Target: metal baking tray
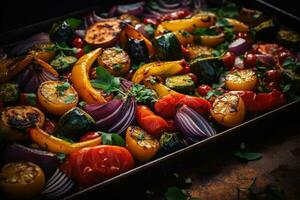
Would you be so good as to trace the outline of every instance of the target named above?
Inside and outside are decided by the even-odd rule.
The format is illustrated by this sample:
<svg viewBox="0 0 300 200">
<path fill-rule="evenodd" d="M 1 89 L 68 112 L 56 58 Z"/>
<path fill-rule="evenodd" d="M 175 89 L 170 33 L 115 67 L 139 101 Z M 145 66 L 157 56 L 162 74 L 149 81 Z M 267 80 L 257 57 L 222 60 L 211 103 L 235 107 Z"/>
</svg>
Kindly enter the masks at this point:
<svg viewBox="0 0 300 200">
<path fill-rule="evenodd" d="M 257 116 L 251 117 L 241 124 L 232 128 L 222 130 L 216 135 L 193 144 L 169 154 L 155 159 L 149 162 L 139 165 L 133 169 L 97 184 L 79 191 L 75 191 L 67 196 L 63 199 L 79 199 L 88 197 L 92 197 L 96 194 L 100 194 L 110 186 L 118 185 L 116 189 L 123 186 L 119 186 L 122 181 L 136 178 L 141 181 L 143 180 L 143 176 L 149 176 L 149 170 L 156 170 L 163 168 L 172 168 L 171 164 L 184 157 L 194 153 L 199 152 L 208 146 L 210 146 L 224 140 L 229 137 L 238 137 L 242 135 L 245 128 L 251 125 L 255 125 L 256 123 L 272 117 L 272 116 L 287 112 L 292 109 L 300 107 L 300 100 L 296 100 L 278 108 Z M 61 16 L 16 29 L 0 34 L 0 48 L 9 48 L 17 44 L 19 40 L 23 39 L 37 32 L 48 31 L 52 24 L 55 21 L 69 17 L 77 17 L 82 16 L 93 10 L 101 12 L 105 11 L 100 7 L 92 7 L 77 11 Z M 283 25 L 299 32 L 300 32 L 300 27 L 296 25 L 300 23 L 300 18 L 279 8 L 261 0 L 249 1 L 243 1 L 233 0 L 238 5 L 260 10 L 269 15 L 274 17 Z M 121 5 L 123 1 L 119 1 Z M 136 197 L 132 196 L 134 200 Z"/>
</svg>

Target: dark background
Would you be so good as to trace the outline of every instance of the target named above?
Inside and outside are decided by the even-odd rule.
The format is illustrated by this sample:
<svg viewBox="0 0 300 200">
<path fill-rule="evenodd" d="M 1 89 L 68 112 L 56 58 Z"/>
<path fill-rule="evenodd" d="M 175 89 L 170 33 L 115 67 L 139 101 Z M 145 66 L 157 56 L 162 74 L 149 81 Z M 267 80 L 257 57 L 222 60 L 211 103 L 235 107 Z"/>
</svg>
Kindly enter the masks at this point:
<svg viewBox="0 0 300 200">
<path fill-rule="evenodd" d="M 37 1 L 32 0 L 20 1 L 9 0 L 5 0 L 1 3 L 0 10 L 0 31 L 1 33 L 27 25 L 45 20 L 51 18 L 63 15 L 72 12 L 86 8 L 97 6 L 104 10 L 108 10 L 112 5 L 117 5 L 117 2 L 122 2 L 122 4 L 126 4 L 128 2 L 134 2 L 134 0 L 80 0 L 82 1 L 62 0 L 57 1 L 49 0 L 41 0 Z M 294 0 L 264 0 L 290 12 L 296 15 L 300 16 L 300 12 L 298 12 L 298 6 L 292 6 L 296 4 Z M 254 1 L 252 0 L 236 0 L 245 2 L 250 1 Z"/>
</svg>

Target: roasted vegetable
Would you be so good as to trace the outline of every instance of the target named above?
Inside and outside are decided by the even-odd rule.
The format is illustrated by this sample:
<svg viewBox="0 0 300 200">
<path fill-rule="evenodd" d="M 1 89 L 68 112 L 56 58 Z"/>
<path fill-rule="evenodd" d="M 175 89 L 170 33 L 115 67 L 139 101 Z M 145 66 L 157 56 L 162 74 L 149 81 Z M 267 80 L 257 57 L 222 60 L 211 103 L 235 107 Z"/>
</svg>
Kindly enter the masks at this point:
<svg viewBox="0 0 300 200">
<path fill-rule="evenodd" d="M 27 128 L 35 126 L 40 127 L 42 127 L 44 123 L 45 119 L 45 117 L 43 113 L 38 109 L 34 107 L 30 106 L 17 106 L 13 107 L 6 107 L 6 108 L 2 110 L 1 115 L 0 128 L 0 132 L 7 140 L 12 141 L 21 141 L 28 137 L 27 136 L 24 132 Z"/>
<path fill-rule="evenodd" d="M 210 57 L 212 56 L 213 49 L 209 47 L 200 45 L 196 45 L 192 44 L 193 45 L 188 45 L 187 47 L 189 54 L 189 56 L 190 60 L 194 59 L 198 57 L 203 57 L 201 58 Z"/>
<path fill-rule="evenodd" d="M 114 20 L 97 22 L 90 26 L 87 30 L 84 38 L 87 43 L 94 46 L 101 47 L 107 47 L 112 46 L 117 42 L 119 35 L 121 31 L 121 21 L 116 19 Z"/>
<path fill-rule="evenodd" d="M 176 75 L 178 76 L 173 76 L 166 78 L 165 83 L 166 86 L 169 87 L 169 88 L 181 93 L 188 93 L 188 94 L 194 91 L 194 83 L 192 79 L 189 75 Z"/>
<path fill-rule="evenodd" d="M 215 99 L 212 105 L 211 112 L 212 117 L 219 123 L 222 125 L 226 127 L 231 127 L 235 126 L 239 124 L 244 120 L 245 116 L 245 105 L 243 100 L 239 95 L 231 93 L 225 93 Z"/>
<path fill-rule="evenodd" d="M 18 100 L 19 96 L 19 88 L 18 84 L 12 83 L 2 83 L 4 84 L 0 84 L 0 100 L 6 104 L 10 104 L 14 103 Z"/>
<path fill-rule="evenodd" d="M 99 57 L 98 60 L 98 64 L 108 70 L 112 75 L 119 76 L 124 74 L 129 70 L 131 63 L 130 59 L 128 55 L 125 51 L 121 49 L 116 47 L 112 47 L 112 48 L 105 49 Z"/>
<path fill-rule="evenodd" d="M 163 118 L 157 115 L 153 112 L 151 111 L 149 107 L 140 105 L 137 108 L 136 114 L 136 118 L 138 123 L 143 129 L 147 131 L 147 133 L 153 136 L 158 138 L 163 132 L 168 130 L 169 127 L 167 121 Z"/>
<path fill-rule="evenodd" d="M 52 43 L 43 43 L 34 46 L 30 49 L 28 53 L 34 57 L 38 58 L 44 61 L 49 63 L 54 57 L 56 52 L 50 49 L 53 48 L 54 44 Z"/>
<path fill-rule="evenodd" d="M 97 59 L 102 52 L 102 48 L 98 48 L 81 57 L 75 64 L 72 69 L 71 77 L 74 87 L 82 99 L 89 104 L 92 103 L 101 103 L 103 104 L 107 102 L 105 98 L 102 95 L 100 91 L 93 88 L 90 82 L 89 77 L 89 71 L 92 66 L 93 62 Z"/>
<path fill-rule="evenodd" d="M 31 62 L 33 58 L 31 55 L 27 55 L 24 59 L 24 57 L 20 57 L 10 58 L 0 59 L 0 83 L 6 82 L 7 81 L 11 79 L 16 75 L 19 73 L 28 66 Z"/>
<path fill-rule="evenodd" d="M 238 18 L 238 20 L 251 26 L 255 26 L 262 22 L 263 21 L 265 17 L 264 18 L 263 12 L 257 10 L 253 10 L 246 8 L 242 8 L 240 11 Z"/>
<path fill-rule="evenodd" d="M 179 30 L 191 32 L 197 28 L 209 27 L 215 24 L 216 20 L 216 16 L 212 14 L 206 14 L 208 13 L 204 14 L 199 14 L 194 16 L 194 17 L 186 19 L 181 19 L 166 21 L 161 22 L 162 27 L 170 31 L 181 31 Z"/>
<path fill-rule="evenodd" d="M 78 139 L 91 128 L 95 125 L 95 121 L 91 116 L 81 109 L 77 107 L 74 107 L 63 115 L 59 120 L 57 129 L 56 129 L 55 133 L 64 136 L 68 137 L 72 137 Z"/>
<path fill-rule="evenodd" d="M 191 72 L 195 73 L 199 79 L 199 83 L 206 84 L 211 84 L 217 81 L 219 76 L 218 70 L 219 72 L 221 67 L 223 67 L 223 63 L 219 58 L 209 57 L 207 58 L 197 58 L 190 63 Z"/>
<path fill-rule="evenodd" d="M 154 78 L 156 78 L 151 76 L 149 77 L 144 80 L 144 85 L 145 83 L 146 87 L 150 88 L 155 91 L 159 98 L 161 98 L 169 94 L 176 94 L 177 92 L 169 88 L 161 83 L 157 82 Z"/>
<path fill-rule="evenodd" d="M 251 69 L 246 69 L 244 70 L 235 70 L 226 75 L 225 79 L 225 83 L 228 90 L 254 90 L 258 80 L 256 75 L 254 71 Z"/>
<path fill-rule="evenodd" d="M 162 35 L 155 38 L 152 42 L 153 46 L 156 51 L 156 55 L 159 60 L 164 60 L 169 61 L 174 60 L 178 60 L 182 58 L 182 55 L 181 46 L 178 39 L 177 38 L 173 33 L 169 33 Z"/>
<path fill-rule="evenodd" d="M 144 65 L 140 67 L 139 68 L 134 74 L 132 78 L 132 82 L 136 83 L 140 83 L 143 79 L 149 76 L 156 76 L 167 77 L 173 75 L 175 75 L 180 72 L 183 68 L 182 64 L 183 64 L 182 60 L 178 60 L 180 61 L 161 62 L 152 62 Z"/>
<path fill-rule="evenodd" d="M 260 40 L 268 42 L 274 41 L 276 38 L 277 33 L 279 29 L 278 25 L 276 24 L 275 24 L 274 20 L 270 19 L 270 20 L 265 21 L 259 24 L 252 29 L 255 31 L 255 36 L 256 40 Z"/>
<path fill-rule="evenodd" d="M 229 18 L 225 18 L 228 23 L 233 26 L 233 30 L 236 32 L 248 32 L 249 30 L 249 29 L 248 25 L 245 24 L 240 21 L 239 21 L 235 19 Z"/>
<path fill-rule="evenodd" d="M 77 60 L 77 58 L 72 56 L 58 55 L 60 56 L 54 57 L 56 58 L 52 60 L 50 64 L 59 72 L 64 72 L 70 70 L 71 68 Z"/>
<path fill-rule="evenodd" d="M 69 154 L 71 153 L 79 150 L 86 147 L 92 147 L 101 144 L 101 137 L 82 142 L 72 143 L 66 141 L 56 137 L 48 134 L 41 129 L 39 128 L 30 128 L 29 131 L 29 135 L 32 141 L 33 141 L 37 144 L 43 149 L 54 153 L 62 153 Z"/>
<path fill-rule="evenodd" d="M 300 39 L 300 35 L 296 32 L 288 30 L 280 30 L 277 35 L 277 39 L 280 44 L 287 47 L 297 49 L 299 47 Z"/>
<path fill-rule="evenodd" d="M 61 168 L 67 175 L 71 177 L 80 185 L 86 187 L 96 184 L 120 174 L 126 172 L 134 167 L 134 160 L 131 154 L 126 148 L 117 146 L 103 145 L 93 147 L 85 148 L 81 150 L 74 152 L 70 155 L 68 159 Z"/>
<path fill-rule="evenodd" d="M 142 62 L 149 62 L 149 54 L 148 49 L 144 40 L 140 40 L 136 39 L 128 38 L 127 49 L 132 61 L 138 64 Z"/>
<path fill-rule="evenodd" d="M 53 25 L 50 31 L 50 36 L 52 41 L 55 42 L 60 43 L 67 42 L 65 43 L 70 43 L 73 37 L 74 33 L 73 29 L 71 27 L 67 22 L 63 21 L 64 22 L 58 22 L 54 24 Z"/>
<path fill-rule="evenodd" d="M 78 101 L 78 95 L 74 88 L 67 82 L 55 81 L 47 81 L 42 83 L 39 87 L 37 94 L 38 99 L 43 108 L 49 112 L 50 113 L 56 115 L 61 115 L 77 105 Z"/>
<path fill-rule="evenodd" d="M 135 158 L 140 161 L 145 162 L 149 160 L 155 156 L 159 148 L 159 144 L 158 140 L 139 127 L 137 126 L 129 126 L 126 132 L 126 147 Z"/>
<path fill-rule="evenodd" d="M 175 133 L 170 133 L 166 132 L 164 133 L 163 133 L 159 140 L 160 146 L 159 152 L 161 155 L 165 155 L 169 153 L 173 152 L 182 148 L 187 145 L 187 142 L 183 139 L 183 135 L 177 132 Z"/>
<path fill-rule="evenodd" d="M 194 42 L 194 38 L 193 35 L 186 31 L 177 31 L 173 32 L 173 33 L 176 37 L 180 43 L 181 45 L 185 46 L 189 44 L 192 44 Z"/>
<path fill-rule="evenodd" d="M 0 174 L 0 188 L 4 191 L 8 198 L 15 199 L 31 199 L 37 196 L 41 192 L 45 185 L 45 177 L 44 173 L 40 167 L 34 163 L 22 161 L 23 162 L 9 163 L 2 167 Z"/>
</svg>

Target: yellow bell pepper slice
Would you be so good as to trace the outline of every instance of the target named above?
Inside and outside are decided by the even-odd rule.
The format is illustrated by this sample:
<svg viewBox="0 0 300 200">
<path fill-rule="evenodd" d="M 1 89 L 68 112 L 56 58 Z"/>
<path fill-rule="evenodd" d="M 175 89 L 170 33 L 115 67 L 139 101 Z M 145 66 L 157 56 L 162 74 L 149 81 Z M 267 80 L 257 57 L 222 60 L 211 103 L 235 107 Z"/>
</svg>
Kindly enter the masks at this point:
<svg viewBox="0 0 300 200">
<path fill-rule="evenodd" d="M 83 142 L 73 143 L 68 142 L 49 134 L 43 131 L 42 129 L 36 127 L 34 128 L 30 128 L 29 131 L 30 138 L 41 147 L 41 148 L 54 153 L 62 153 L 69 154 L 77 150 L 79 150 L 85 147 L 92 147 L 101 144 L 101 137 L 98 137 L 94 139 L 88 140 Z"/>
<path fill-rule="evenodd" d="M 248 32 L 249 30 L 249 26 L 238 20 L 230 18 L 225 18 L 228 22 L 228 23 L 232 25 L 235 32 Z"/>
<path fill-rule="evenodd" d="M 211 47 L 215 47 L 224 41 L 225 37 L 224 33 L 220 33 L 219 35 L 212 35 L 214 36 L 204 35 L 200 36 L 201 40 L 201 44 L 205 46 Z"/>
<path fill-rule="evenodd" d="M 162 27 L 170 31 L 179 31 L 179 30 L 191 32 L 196 29 L 199 28 L 204 28 L 209 27 L 215 24 L 216 20 L 216 16 L 211 14 L 200 14 L 202 15 L 197 15 L 191 18 L 183 19 L 181 19 L 166 21 L 161 22 Z"/>
<path fill-rule="evenodd" d="M 144 65 L 139 68 L 134 74 L 132 78 L 132 82 L 136 83 L 140 83 L 145 77 L 151 76 L 155 76 L 166 77 L 174 75 L 180 72 L 183 68 L 182 63 L 183 61 L 181 60 L 177 60 L 179 61 L 161 62 L 152 62 Z"/>
<path fill-rule="evenodd" d="M 103 104 L 107 102 L 105 98 L 102 96 L 100 91 L 93 88 L 90 82 L 89 75 L 89 71 L 91 67 L 95 60 L 99 57 L 103 50 L 100 48 L 98 48 L 82 56 L 75 64 L 72 69 L 71 76 L 72 81 L 75 89 L 83 100 L 89 104 L 95 103 L 99 103 Z"/>
</svg>

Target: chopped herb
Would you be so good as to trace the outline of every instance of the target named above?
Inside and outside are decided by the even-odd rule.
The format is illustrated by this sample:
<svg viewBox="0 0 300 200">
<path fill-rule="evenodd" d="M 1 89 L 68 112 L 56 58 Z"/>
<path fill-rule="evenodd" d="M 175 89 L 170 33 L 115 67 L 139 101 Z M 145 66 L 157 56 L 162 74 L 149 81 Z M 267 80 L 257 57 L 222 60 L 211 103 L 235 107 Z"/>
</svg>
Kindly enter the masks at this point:
<svg viewBox="0 0 300 200">
<path fill-rule="evenodd" d="M 144 85 L 136 84 L 131 88 L 131 93 L 135 98 L 138 103 L 145 103 L 143 104 L 150 103 L 155 103 L 157 100 L 157 96 L 155 92 L 151 89 L 146 88 Z"/>
<path fill-rule="evenodd" d="M 80 101 L 78 105 L 81 107 L 83 107 L 88 104 L 84 101 Z"/>
<path fill-rule="evenodd" d="M 74 102 L 75 98 L 75 95 L 73 94 L 69 95 L 68 95 L 66 99 L 63 101 L 67 104 Z"/>
<path fill-rule="evenodd" d="M 115 133 L 109 133 L 101 132 L 101 134 L 102 144 L 107 145 L 124 146 L 125 146 L 125 142 L 123 138 L 117 134 Z"/>
<path fill-rule="evenodd" d="M 290 84 L 286 84 L 288 85 L 283 85 L 282 88 L 282 92 L 285 93 L 286 93 L 291 89 L 292 85 Z"/>
<path fill-rule="evenodd" d="M 33 105 L 33 106 L 37 104 L 36 98 L 36 94 L 32 93 L 28 93 L 27 95 L 26 93 L 26 101 L 30 104 L 28 105 Z"/>
<path fill-rule="evenodd" d="M 149 24 L 145 24 L 144 28 L 147 33 L 151 39 L 152 37 L 153 39 L 154 35 L 155 29 L 153 25 Z"/>
<path fill-rule="evenodd" d="M 68 89 L 69 89 L 70 85 L 68 82 L 65 82 L 61 85 L 59 85 L 55 87 L 57 92 L 58 92 L 59 96 L 63 96 L 65 91 Z"/>
<path fill-rule="evenodd" d="M 291 57 L 287 57 L 289 58 L 286 58 L 282 65 L 285 69 L 287 69 L 291 70 L 295 72 L 300 72 L 300 62 L 299 62 L 295 59 Z"/>
<path fill-rule="evenodd" d="M 145 140 L 145 136 L 144 132 L 140 132 L 137 136 L 137 140 L 141 141 Z"/>
<path fill-rule="evenodd" d="M 183 30 L 179 31 L 180 32 L 182 36 L 187 37 L 191 36 L 190 35 L 190 33 L 186 31 L 181 31 Z"/>
<path fill-rule="evenodd" d="M 122 64 L 114 64 L 113 66 L 113 70 L 117 71 L 121 71 L 122 67 Z"/>
<path fill-rule="evenodd" d="M 228 22 L 229 21 L 224 18 L 218 18 L 216 22 L 216 26 L 221 27 L 233 28 L 233 25 L 232 25 Z"/>
<path fill-rule="evenodd" d="M 57 136 L 56 134 L 56 137 L 61 139 L 70 143 L 74 143 L 74 141 L 73 140 L 62 135 L 58 134 Z"/>
<path fill-rule="evenodd" d="M 60 54 L 65 55 L 64 52 L 70 52 L 75 55 L 77 53 L 78 49 L 74 47 L 72 48 L 68 47 L 68 45 L 64 42 L 60 43 L 54 43 L 56 44 L 48 48 L 45 48 L 45 50 L 50 51 L 58 51 L 59 53 Z"/>
<path fill-rule="evenodd" d="M 72 28 L 75 29 L 79 27 L 82 23 L 82 20 L 81 19 L 73 18 L 69 18 L 64 21 Z"/>
<path fill-rule="evenodd" d="M 193 34 L 198 36 L 207 35 L 211 36 L 218 35 L 219 33 L 216 29 L 210 28 L 198 28 L 194 30 L 193 33 Z"/>
<path fill-rule="evenodd" d="M 118 53 L 122 53 L 124 51 L 120 48 L 116 47 L 114 47 L 114 50 Z"/>
<path fill-rule="evenodd" d="M 207 94 L 205 98 L 205 99 L 209 99 L 214 96 L 216 97 L 221 95 L 225 92 L 224 91 L 215 89 L 211 90 L 207 93 Z"/>
<path fill-rule="evenodd" d="M 219 84 L 213 83 L 212 86 L 213 89 L 222 88 L 225 86 L 225 82 L 223 82 Z"/>
<path fill-rule="evenodd" d="M 243 77 L 241 77 L 241 75 L 236 71 L 232 74 L 235 76 L 241 78 L 239 79 L 243 79 Z"/>
<path fill-rule="evenodd" d="M 136 70 L 140 67 L 146 63 L 144 62 L 142 62 L 138 64 L 133 64 L 132 67 L 133 70 Z"/>
<path fill-rule="evenodd" d="M 56 154 L 56 156 L 57 160 L 61 163 L 63 163 L 67 157 L 67 154 L 61 153 L 60 153 Z"/>
<path fill-rule="evenodd" d="M 91 81 L 92 86 L 95 88 L 104 90 L 104 92 L 109 93 L 117 91 L 121 91 L 119 90 L 120 86 L 120 79 L 112 75 L 104 68 L 100 66 L 96 68 L 96 79 Z"/>
<path fill-rule="evenodd" d="M 85 45 L 83 49 L 83 50 L 85 54 L 91 51 L 92 50 L 92 46 L 90 45 Z"/>
</svg>

